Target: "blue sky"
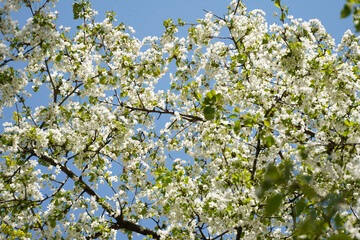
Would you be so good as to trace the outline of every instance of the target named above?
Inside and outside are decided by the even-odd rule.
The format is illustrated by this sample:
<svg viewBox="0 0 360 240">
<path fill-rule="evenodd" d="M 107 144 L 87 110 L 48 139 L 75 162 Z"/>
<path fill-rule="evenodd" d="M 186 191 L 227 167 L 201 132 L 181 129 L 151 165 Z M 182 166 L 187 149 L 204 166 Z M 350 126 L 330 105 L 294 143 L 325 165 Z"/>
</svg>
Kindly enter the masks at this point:
<svg viewBox="0 0 360 240">
<path fill-rule="evenodd" d="M 105 11 L 113 11 L 117 13 L 117 19 L 134 28 L 136 32 L 136 36 L 140 38 L 150 35 L 160 35 L 164 29 L 162 22 L 170 18 L 176 19 L 180 18 L 188 22 L 194 22 L 205 15 L 203 8 L 220 16 L 226 12 L 226 7 L 230 0 L 139 0 L 135 1 L 123 0 L 93 0 L 92 5 L 100 14 L 98 20 L 101 21 Z M 302 18 L 306 20 L 317 18 L 322 22 L 328 32 L 335 38 L 337 43 L 340 41 L 343 34 L 349 28 L 353 31 L 353 26 L 350 17 L 346 19 L 340 19 L 340 12 L 346 0 L 283 0 L 281 1 L 289 7 L 289 14 L 293 15 L 297 18 Z M 272 16 L 276 8 L 271 0 L 243 0 L 249 10 L 256 9 L 263 9 L 267 14 L 267 20 L 271 23 L 277 20 Z M 61 0 L 58 4 L 59 15 L 61 24 L 65 26 L 74 26 L 74 22 L 72 18 L 72 10 L 71 6 L 73 1 L 69 0 Z"/>
</svg>

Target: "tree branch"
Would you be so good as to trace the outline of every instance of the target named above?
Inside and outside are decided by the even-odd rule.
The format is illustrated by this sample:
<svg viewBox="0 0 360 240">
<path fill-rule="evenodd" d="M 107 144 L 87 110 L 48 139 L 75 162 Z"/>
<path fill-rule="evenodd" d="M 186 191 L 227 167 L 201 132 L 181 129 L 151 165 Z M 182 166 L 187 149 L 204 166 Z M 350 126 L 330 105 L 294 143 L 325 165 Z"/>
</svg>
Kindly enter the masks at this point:
<svg viewBox="0 0 360 240">
<path fill-rule="evenodd" d="M 176 116 L 175 111 L 171 111 L 166 109 L 156 110 L 155 107 L 152 109 L 148 109 L 144 107 L 140 108 L 126 105 L 120 101 L 119 100 L 119 104 L 112 103 L 112 104 L 126 108 L 132 111 L 140 111 L 148 113 L 168 114 L 171 115 Z M 188 114 L 179 113 L 180 116 L 186 120 L 190 122 L 195 122 L 199 121 L 204 122 L 206 121 L 202 118 L 197 116 L 195 116 Z"/>
<path fill-rule="evenodd" d="M 236 236 L 236 240 L 240 240 L 243 228 L 240 226 L 236 228 L 237 231 Z"/>
<path fill-rule="evenodd" d="M 251 175 L 251 180 L 254 181 L 255 177 L 256 170 L 257 168 L 257 163 L 258 157 L 260 153 L 261 149 L 261 140 L 259 135 L 257 136 L 257 141 L 255 157 L 252 168 Z M 262 129 L 262 127 L 260 127 L 259 132 L 259 133 L 260 135 L 260 133 Z"/>
<path fill-rule="evenodd" d="M 40 156 L 35 153 L 33 149 L 23 149 L 27 152 L 36 156 L 40 159 L 44 160 L 51 165 L 55 167 L 59 166 L 61 171 L 63 172 L 75 182 L 89 195 L 95 198 L 96 202 L 112 217 L 117 221 L 111 226 L 117 229 L 124 229 L 138 233 L 147 236 L 151 235 L 155 239 L 160 239 L 160 236 L 154 231 L 150 229 L 141 226 L 137 224 L 123 219 L 123 215 L 118 215 L 107 202 L 103 199 L 85 182 L 80 178 L 72 171 L 67 167 L 57 162 L 52 158 L 47 156 L 41 155 Z"/>
</svg>

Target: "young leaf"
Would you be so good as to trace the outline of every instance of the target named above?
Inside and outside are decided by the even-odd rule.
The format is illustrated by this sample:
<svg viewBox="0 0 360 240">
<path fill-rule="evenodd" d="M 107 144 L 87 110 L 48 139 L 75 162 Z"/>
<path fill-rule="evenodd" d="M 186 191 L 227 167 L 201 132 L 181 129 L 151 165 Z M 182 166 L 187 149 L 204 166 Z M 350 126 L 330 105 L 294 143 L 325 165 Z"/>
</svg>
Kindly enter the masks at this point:
<svg viewBox="0 0 360 240">
<path fill-rule="evenodd" d="M 76 19 L 74 20 L 79 19 L 82 5 L 80 4 L 82 3 L 73 3 L 73 18 Z"/>
<path fill-rule="evenodd" d="M 281 8 L 280 1 L 281 0 L 275 0 L 275 3 L 274 3 L 276 7 Z"/>
<path fill-rule="evenodd" d="M 345 18 L 349 16 L 351 13 L 351 8 L 348 3 L 346 4 L 345 4 L 341 12 L 341 18 Z"/>
<path fill-rule="evenodd" d="M 306 206 L 306 203 L 304 199 L 303 198 L 298 202 L 296 204 L 296 209 L 295 207 L 296 211 L 296 215 L 297 217 L 302 213 Z"/>
<path fill-rule="evenodd" d="M 351 240 L 354 239 L 349 236 L 349 235 L 342 233 L 338 234 L 337 234 L 330 237 L 329 240 Z"/>
<path fill-rule="evenodd" d="M 238 135 L 240 131 L 241 127 L 241 124 L 239 119 L 238 122 L 237 120 L 234 126 L 234 130 L 235 134 L 237 134 Z"/>
<path fill-rule="evenodd" d="M 269 197 L 267 200 L 265 208 L 265 215 L 270 216 L 271 216 L 278 211 L 277 210 L 280 208 L 282 201 L 282 195 L 280 194 L 276 194 L 276 195 Z"/>
<path fill-rule="evenodd" d="M 265 120 L 264 119 L 264 124 L 266 127 L 270 127 L 271 125 L 269 121 Z"/>
<path fill-rule="evenodd" d="M 276 141 L 275 140 L 273 136 L 271 135 L 269 135 L 268 137 L 267 135 L 266 142 L 267 147 L 270 147 L 275 144 Z"/>
<path fill-rule="evenodd" d="M 215 109 L 209 106 L 206 106 L 203 110 L 204 115 L 206 120 L 213 120 L 215 116 Z"/>
</svg>

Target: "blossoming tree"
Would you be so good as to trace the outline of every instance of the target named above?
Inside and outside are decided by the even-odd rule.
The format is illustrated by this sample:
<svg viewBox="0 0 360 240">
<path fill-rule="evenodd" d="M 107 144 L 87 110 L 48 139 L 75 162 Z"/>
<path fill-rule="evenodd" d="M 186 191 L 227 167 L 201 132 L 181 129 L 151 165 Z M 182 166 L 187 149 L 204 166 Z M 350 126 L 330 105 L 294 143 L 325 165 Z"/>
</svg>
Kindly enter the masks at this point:
<svg viewBox="0 0 360 240">
<path fill-rule="evenodd" d="M 267 25 L 262 10 L 248 12 L 241 1 L 233 1 L 224 17 L 208 13 L 194 25 L 170 20 L 164 22 L 165 30 L 162 36 L 137 39 L 132 35 L 132 28 L 116 23 L 114 14 L 109 12 L 103 22 L 96 22 L 89 0 L 78 0 L 73 5 L 74 18 L 83 20 L 74 36 L 70 36 L 69 29 L 56 25 L 57 13 L 51 10 L 55 0 L 6 0 L 0 9 L 0 107 L 5 111 L 13 110 L 12 119 L 7 119 L 0 137 L 0 235 L 2 239 L 110 239 L 121 232 L 130 238 L 137 234 L 150 239 L 360 239 L 360 128 L 359 124 L 360 56 L 359 38 L 348 30 L 338 46 L 318 20 L 302 21 L 288 16 L 286 7 L 276 0 L 280 15 L 279 24 Z M 32 16 L 22 27 L 13 18 L 13 12 L 20 9 L 31 12 Z M 188 28 L 188 36 L 182 37 L 177 35 L 178 28 Z"/>
</svg>

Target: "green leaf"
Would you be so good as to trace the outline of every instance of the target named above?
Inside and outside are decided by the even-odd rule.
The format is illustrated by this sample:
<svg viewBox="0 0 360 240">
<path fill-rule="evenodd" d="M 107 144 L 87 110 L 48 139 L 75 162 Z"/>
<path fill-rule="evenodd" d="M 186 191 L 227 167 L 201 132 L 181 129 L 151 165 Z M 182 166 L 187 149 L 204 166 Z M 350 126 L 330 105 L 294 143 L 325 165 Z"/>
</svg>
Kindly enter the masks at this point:
<svg viewBox="0 0 360 240">
<path fill-rule="evenodd" d="M 235 134 L 239 135 L 238 134 L 240 133 L 241 125 L 240 120 L 236 121 L 236 122 L 234 126 L 234 130 Z"/>
<path fill-rule="evenodd" d="M 334 220 L 336 228 L 340 228 L 345 224 L 346 220 L 342 217 L 341 216 L 339 212 L 338 212 L 334 218 Z"/>
<path fill-rule="evenodd" d="M 185 22 L 180 18 L 179 17 L 178 22 L 179 26 L 184 26 L 186 22 Z"/>
<path fill-rule="evenodd" d="M 360 23 L 359 21 L 356 25 L 355 23 L 355 28 L 356 32 L 360 32 Z"/>
<path fill-rule="evenodd" d="M 329 238 L 329 240 L 351 240 L 352 238 L 346 234 L 342 233 L 336 235 L 334 235 Z"/>
<path fill-rule="evenodd" d="M 280 194 L 276 194 L 276 195 L 269 197 L 266 202 L 265 210 L 265 214 L 268 216 L 270 216 L 277 212 L 281 205 L 282 201 L 282 195 Z"/>
<path fill-rule="evenodd" d="M 317 193 L 315 189 L 308 184 L 304 184 L 302 187 L 302 191 L 305 197 L 309 199 L 312 199 L 316 197 L 317 195 Z"/>
<path fill-rule="evenodd" d="M 286 16 L 284 12 L 281 14 L 281 16 L 280 20 L 283 21 L 284 21 Z"/>
<path fill-rule="evenodd" d="M 347 126 L 351 127 L 353 124 L 353 122 L 352 122 L 347 119 L 344 121 L 344 122 L 346 126 Z"/>
<path fill-rule="evenodd" d="M 301 224 L 297 230 L 296 228 L 294 235 L 297 236 L 303 235 L 305 234 L 309 235 L 313 235 L 318 227 L 318 225 L 316 221 L 316 215 L 312 212 L 310 212 L 307 217 Z"/>
<path fill-rule="evenodd" d="M 266 188 L 265 190 L 263 186 L 262 187 L 263 183 L 261 186 L 256 186 L 255 191 L 256 196 L 261 199 L 264 197 L 265 192 Z"/>
<path fill-rule="evenodd" d="M 55 228 L 56 226 L 56 220 L 54 219 L 50 219 L 50 224 L 51 228 Z"/>
<path fill-rule="evenodd" d="M 269 121 L 265 120 L 264 119 L 264 124 L 266 127 L 270 127 L 271 126 Z"/>
<path fill-rule="evenodd" d="M 62 56 L 60 54 L 55 57 L 55 62 L 60 62 L 62 58 Z"/>
<path fill-rule="evenodd" d="M 304 160 L 306 160 L 308 156 L 308 153 L 305 147 L 301 145 L 299 145 L 298 148 L 300 152 L 300 157 Z"/>
<path fill-rule="evenodd" d="M 345 137 L 349 135 L 350 131 L 349 129 L 345 129 L 342 135 Z"/>
<path fill-rule="evenodd" d="M 206 120 L 213 120 L 215 117 L 215 109 L 209 106 L 206 106 L 203 110 L 204 115 Z"/>
<path fill-rule="evenodd" d="M 280 1 L 281 0 L 276 0 L 274 4 L 275 4 L 276 7 L 281 8 Z"/>
<path fill-rule="evenodd" d="M 306 203 L 304 199 L 303 198 L 298 202 L 296 204 L 296 209 L 295 207 L 296 211 L 296 215 L 297 217 L 302 213 L 306 206 Z"/>
<path fill-rule="evenodd" d="M 269 135 L 268 137 L 267 135 L 266 142 L 267 147 L 270 147 L 275 144 L 276 141 L 275 140 L 273 136 L 271 135 Z"/>
<path fill-rule="evenodd" d="M 210 91 L 205 95 L 210 99 L 212 99 L 216 94 L 215 90 L 210 90 L 212 91 Z"/>
<path fill-rule="evenodd" d="M 159 69 L 158 67 L 154 72 L 154 76 L 156 77 L 160 75 L 161 71 L 160 67 Z"/>
<path fill-rule="evenodd" d="M 271 163 L 272 164 L 269 164 L 266 174 L 266 178 L 267 178 L 274 182 L 278 180 L 281 176 L 281 175 L 278 169 L 275 165 Z"/>
<path fill-rule="evenodd" d="M 34 85 L 32 88 L 34 92 L 37 92 L 39 89 L 39 85 Z"/>
<path fill-rule="evenodd" d="M 82 5 L 80 4 L 82 3 L 73 3 L 73 18 L 75 19 L 79 19 Z"/>
<path fill-rule="evenodd" d="M 254 121 L 253 119 L 245 119 L 244 121 L 244 125 L 248 127 L 253 127 Z"/>
<path fill-rule="evenodd" d="M 341 18 L 345 18 L 349 16 L 351 13 L 351 8 L 349 4 L 345 4 L 344 7 L 341 12 Z"/>
</svg>

